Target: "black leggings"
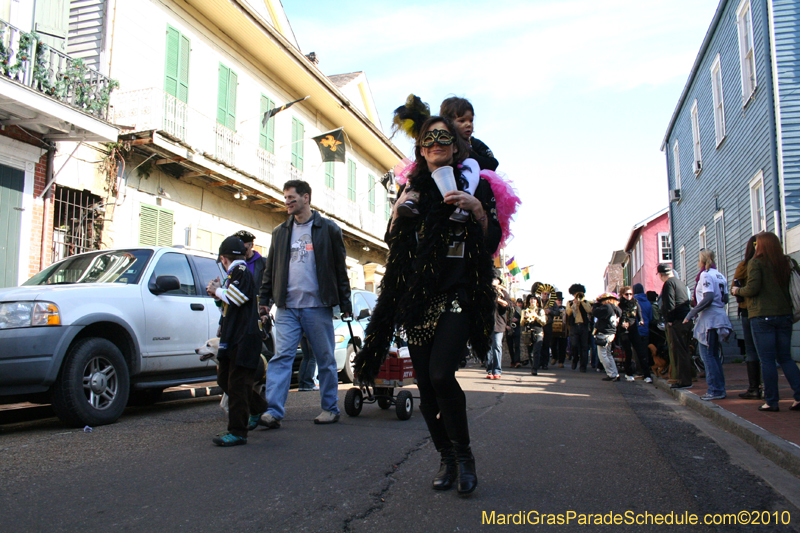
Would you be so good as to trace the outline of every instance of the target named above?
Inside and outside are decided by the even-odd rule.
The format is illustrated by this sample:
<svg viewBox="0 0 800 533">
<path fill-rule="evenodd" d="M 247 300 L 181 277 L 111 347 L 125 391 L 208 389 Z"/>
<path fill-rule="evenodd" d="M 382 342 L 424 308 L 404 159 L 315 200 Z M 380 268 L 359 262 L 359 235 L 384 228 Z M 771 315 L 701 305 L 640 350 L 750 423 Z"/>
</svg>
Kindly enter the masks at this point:
<svg viewBox="0 0 800 533">
<path fill-rule="evenodd" d="M 469 318 L 467 312 L 456 313 L 450 312 L 443 312 L 436 327 L 434 335 L 430 342 L 424 345 L 409 345 L 409 351 L 416 375 L 421 405 L 436 405 L 436 398 L 449 399 L 463 398 L 464 394 L 455 376 L 459 363 L 463 357 L 467 341 L 467 333 L 469 329 Z"/>
</svg>

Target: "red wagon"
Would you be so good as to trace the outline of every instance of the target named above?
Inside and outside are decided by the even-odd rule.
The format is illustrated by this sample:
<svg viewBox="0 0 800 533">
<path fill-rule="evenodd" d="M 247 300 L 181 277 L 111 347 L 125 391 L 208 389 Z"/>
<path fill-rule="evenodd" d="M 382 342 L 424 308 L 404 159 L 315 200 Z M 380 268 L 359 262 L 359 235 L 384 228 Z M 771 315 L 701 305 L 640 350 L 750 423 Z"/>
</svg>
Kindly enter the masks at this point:
<svg viewBox="0 0 800 533">
<path fill-rule="evenodd" d="M 395 395 L 395 389 L 414 384 L 415 378 L 412 362 L 405 347 L 398 351 L 393 345 L 376 378 L 374 387 L 363 385 L 349 389 L 346 395 L 344 405 L 346 413 L 350 416 L 354 417 L 359 415 L 364 404 L 377 403 L 382 410 L 395 406 L 397 417 L 401 420 L 407 420 L 411 417 L 413 410 L 413 397 L 410 391 L 400 391 Z"/>
</svg>

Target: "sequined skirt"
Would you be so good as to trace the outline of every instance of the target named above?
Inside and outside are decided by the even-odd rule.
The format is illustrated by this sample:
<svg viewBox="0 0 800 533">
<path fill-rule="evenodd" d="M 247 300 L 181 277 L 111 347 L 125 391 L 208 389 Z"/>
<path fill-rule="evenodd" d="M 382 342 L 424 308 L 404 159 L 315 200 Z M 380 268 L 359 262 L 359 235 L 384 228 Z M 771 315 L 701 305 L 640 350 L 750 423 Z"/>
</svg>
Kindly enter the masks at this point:
<svg viewBox="0 0 800 533">
<path fill-rule="evenodd" d="M 429 343 L 433 337 L 439 320 L 442 314 L 446 312 L 459 313 L 463 312 L 461 301 L 463 298 L 462 291 L 453 291 L 455 292 L 441 294 L 434 297 L 425 312 L 423 318 L 422 324 L 409 329 L 403 328 L 402 334 L 410 345 L 424 345 Z"/>
</svg>

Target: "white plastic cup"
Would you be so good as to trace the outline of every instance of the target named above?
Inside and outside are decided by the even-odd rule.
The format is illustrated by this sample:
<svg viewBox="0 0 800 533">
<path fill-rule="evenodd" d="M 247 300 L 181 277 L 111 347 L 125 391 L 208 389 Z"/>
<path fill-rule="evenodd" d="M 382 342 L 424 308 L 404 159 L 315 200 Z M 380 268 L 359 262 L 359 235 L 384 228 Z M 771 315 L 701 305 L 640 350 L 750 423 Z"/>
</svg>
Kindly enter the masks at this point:
<svg viewBox="0 0 800 533">
<path fill-rule="evenodd" d="M 432 172 L 432 177 L 441 193 L 443 197 L 448 192 L 457 190 L 453 167 L 451 166 L 444 166 L 438 168 Z"/>
</svg>

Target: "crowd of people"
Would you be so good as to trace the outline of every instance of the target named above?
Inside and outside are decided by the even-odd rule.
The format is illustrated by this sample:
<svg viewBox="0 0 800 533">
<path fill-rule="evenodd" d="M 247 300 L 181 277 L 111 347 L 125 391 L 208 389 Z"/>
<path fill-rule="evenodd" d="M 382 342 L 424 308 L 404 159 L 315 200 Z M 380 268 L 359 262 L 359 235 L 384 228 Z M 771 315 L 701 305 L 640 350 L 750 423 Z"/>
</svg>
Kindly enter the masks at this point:
<svg viewBox="0 0 800 533">
<path fill-rule="evenodd" d="M 494 172 L 498 164 L 489 147 L 472 137 L 474 110 L 466 99 L 454 97 L 443 101 L 439 116 L 400 119 L 415 141 L 415 161 L 405 169 L 384 238 L 389 248 L 384 279 L 353 369 L 362 385 L 374 384 L 392 343 L 399 339 L 408 346 L 420 396 L 419 408 L 441 460 L 431 486 L 435 491 L 456 488 L 459 495 L 470 495 L 478 483 L 468 424 L 466 397 L 455 375 L 469 349 L 484 362 L 487 379 L 502 379 L 503 339 L 508 345 L 512 369 L 528 365 L 532 376 L 552 365 L 584 372 L 591 366 L 612 382 L 622 378 L 613 355 L 620 353 L 625 379 L 632 382 L 637 371 L 647 383 L 652 383 L 651 365 L 661 376 L 668 365 L 673 388 L 691 388 L 694 371 L 690 354 L 693 335 L 704 363 L 708 388 L 703 400 L 726 398 L 720 346 L 733 329 L 724 307 L 729 297 L 727 279 L 715 268 L 713 251 L 700 252 L 694 298 L 665 263 L 657 267 L 663 286 L 660 296 L 638 284 L 588 300 L 585 287 L 577 282 L 568 289 L 572 299 L 565 303 L 563 294 L 550 285 L 536 282 L 526 300 L 510 298 L 491 257 L 509 237 L 509 220 L 520 201 L 508 182 Z M 333 309 L 338 306 L 343 319 L 351 318 L 350 283 L 345 266 L 346 250 L 339 225 L 311 209 L 311 186 L 302 180 L 291 180 L 283 186 L 288 219 L 274 230 L 267 258 L 253 251 L 253 235 L 244 230 L 224 240 L 218 254 L 227 276 L 210 282 L 206 290 L 221 306 L 218 382 L 229 397 L 228 430 L 212 438 L 215 444 L 226 447 L 246 444 L 248 432 L 259 426 L 274 430 L 281 428 L 298 344 L 309 357 L 301 371 L 301 390 L 319 390 L 322 411 L 313 422 L 328 425 L 339 421 L 337 371 L 334 356 Z M 776 235 L 762 232 L 751 242 L 730 293 L 740 297 L 751 385 L 742 397 L 762 398 L 759 375 L 764 381 L 762 410 L 778 411 L 777 364 L 781 365 L 796 395 L 791 410 L 800 410 L 800 372 L 789 354 L 792 320 L 789 278 L 796 265 L 783 255 Z M 264 397 L 253 392 L 263 337 L 262 324 L 271 322 L 274 305 L 274 350 L 266 369 Z M 421 106 L 414 95 L 400 110 Z"/>
<path fill-rule="evenodd" d="M 781 366 L 795 396 L 790 410 L 800 410 L 800 370 L 791 358 L 791 339 L 793 312 L 789 277 L 800 268 L 791 258 L 783 254 L 780 241 L 774 233 L 764 232 L 750 238 L 746 243 L 745 258 L 736 269 L 733 286 L 729 291 L 727 278 L 716 268 L 714 251 L 704 249 L 699 252 L 698 271 L 691 299 L 687 286 L 677 278 L 669 264 L 658 264 L 657 273 L 663 284 L 660 295 L 637 284 L 620 288 L 618 293 L 602 293 L 593 302 L 586 299 L 584 285 L 574 283 L 568 291 L 574 298 L 564 305 L 562 293 L 537 281 L 524 302 L 518 298 L 515 308 L 509 310 L 503 286 L 497 286 L 497 313 L 506 315 L 505 337 L 513 369 L 529 364 L 532 376 L 556 363 L 562 369 L 567 358 L 573 368 L 585 373 L 588 366 L 606 374 L 605 381 L 619 381 L 621 377 L 614 355 L 622 361 L 626 381 L 633 381 L 637 372 L 646 383 L 653 383 L 652 371 L 668 379 L 673 389 L 690 389 L 698 373 L 692 357 L 699 356 L 708 389 L 701 400 L 718 400 L 727 398 L 721 344 L 729 338 L 734 329 L 726 309 L 730 294 L 736 296 L 743 330 L 749 388 L 738 395 L 745 399 L 765 400 L 759 411 L 779 411 L 777 365 Z M 487 367 L 487 378 L 498 379 L 500 371 L 495 366 Z M 528 360 L 520 361 L 520 353 L 528 353 Z"/>
</svg>

